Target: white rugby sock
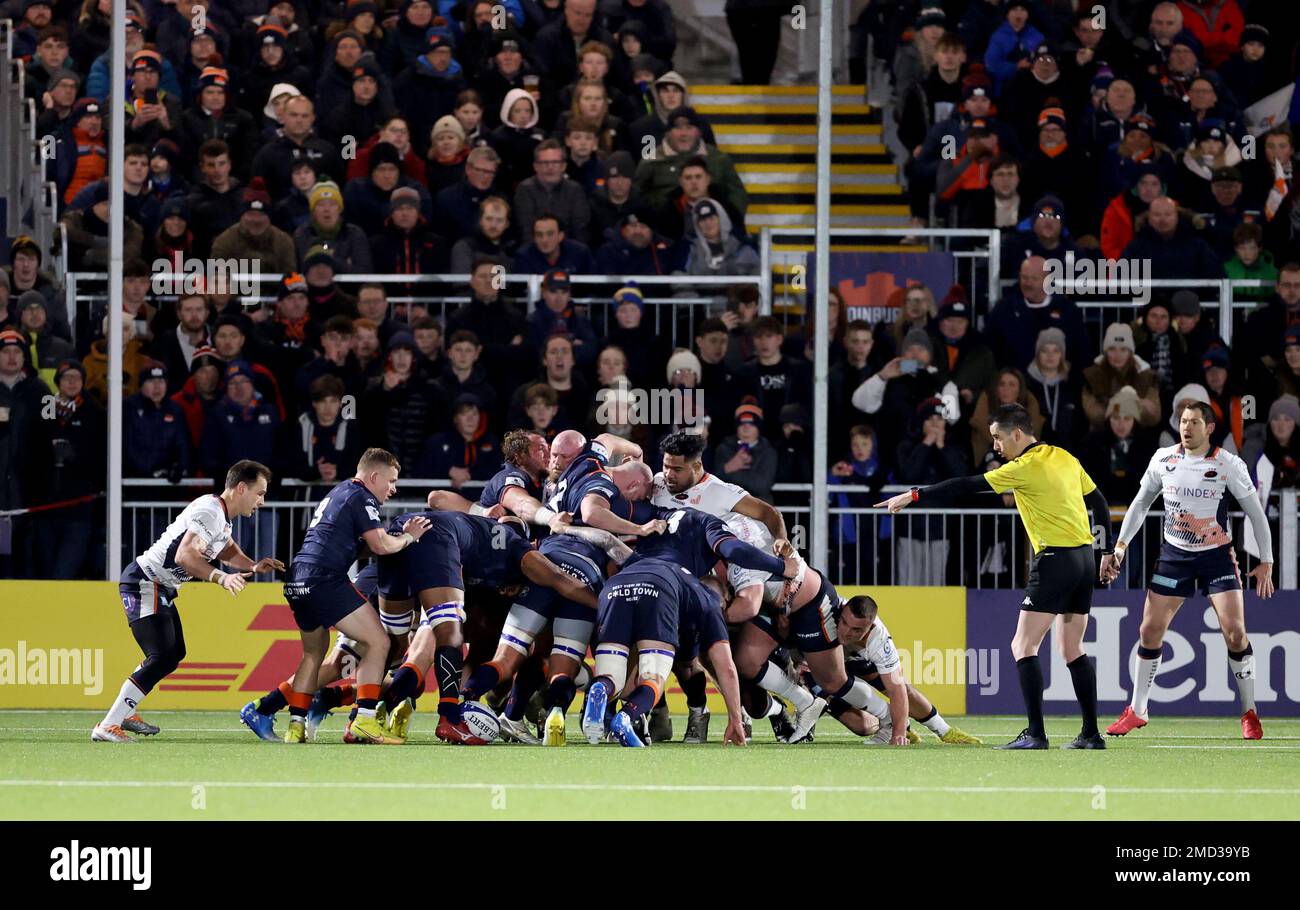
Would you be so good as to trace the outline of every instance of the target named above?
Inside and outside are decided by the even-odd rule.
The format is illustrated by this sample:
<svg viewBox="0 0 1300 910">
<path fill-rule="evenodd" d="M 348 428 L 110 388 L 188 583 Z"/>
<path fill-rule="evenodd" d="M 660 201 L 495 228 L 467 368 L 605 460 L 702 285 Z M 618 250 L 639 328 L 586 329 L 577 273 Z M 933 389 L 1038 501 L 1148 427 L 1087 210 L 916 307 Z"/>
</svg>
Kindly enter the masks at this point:
<svg viewBox="0 0 1300 910">
<path fill-rule="evenodd" d="M 889 722 L 890 716 L 889 703 L 879 696 L 875 690 L 867 683 L 861 679 L 853 678 L 849 690 L 840 695 L 842 700 L 857 708 L 865 710 L 882 721 L 882 725 Z"/>
<path fill-rule="evenodd" d="M 1131 704 L 1134 712 L 1145 717 L 1148 712 L 1148 704 L 1150 688 L 1159 671 L 1161 660 L 1160 649 L 1153 649 L 1156 655 L 1152 657 L 1144 657 L 1142 652 L 1147 649 L 1139 647 L 1134 676 L 1134 692 Z"/>
<path fill-rule="evenodd" d="M 927 718 L 922 721 L 923 725 L 937 736 L 942 737 L 949 731 L 950 726 L 942 717 L 939 713 L 936 707 Z"/>
<path fill-rule="evenodd" d="M 791 681 L 785 673 L 773 662 L 769 660 L 765 665 L 756 679 L 757 684 L 765 690 L 789 702 L 799 711 L 804 710 L 813 704 L 814 698 L 807 690 Z"/>
<path fill-rule="evenodd" d="M 1236 681 L 1240 697 L 1242 714 L 1256 709 L 1254 688 L 1255 676 L 1255 658 L 1252 649 L 1248 646 L 1240 660 L 1234 658 L 1229 653 L 1229 664 Z"/>
<path fill-rule="evenodd" d="M 138 706 L 145 696 L 144 692 L 138 688 L 129 676 L 124 682 L 116 699 L 101 723 L 105 726 L 120 726 L 123 721 L 138 711 Z"/>
</svg>

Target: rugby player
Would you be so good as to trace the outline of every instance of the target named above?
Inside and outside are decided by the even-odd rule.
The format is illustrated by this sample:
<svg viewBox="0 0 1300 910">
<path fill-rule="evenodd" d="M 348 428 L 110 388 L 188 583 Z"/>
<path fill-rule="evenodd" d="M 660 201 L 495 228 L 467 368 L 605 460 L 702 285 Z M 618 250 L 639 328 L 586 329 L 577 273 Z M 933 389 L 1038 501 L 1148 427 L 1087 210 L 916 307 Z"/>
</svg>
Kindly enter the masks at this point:
<svg viewBox="0 0 1300 910">
<path fill-rule="evenodd" d="M 463 689 L 464 701 L 473 701 L 516 673 L 533 648 L 536 638 L 549 623 L 553 630 L 551 649 L 546 666 L 548 684 L 543 703 L 546 716 L 543 739 L 533 735 L 522 717 L 526 701 L 515 695 L 498 718 L 505 737 L 529 745 L 565 746 L 565 715 L 577 694 L 579 676 L 595 624 L 595 611 L 544 586 L 527 586 L 511 608 L 492 660 L 476 667 Z M 565 526 L 560 533 L 543 538 L 537 550 L 567 574 L 598 595 L 608 576 L 607 562 L 623 563 L 633 552 L 607 532 L 591 528 Z"/>
<path fill-rule="evenodd" d="M 1179 417 L 1180 444 L 1158 449 L 1150 460 L 1137 495 L 1125 515 L 1113 553 L 1102 560 L 1101 579 L 1106 584 L 1118 576 L 1129 540 L 1138 532 L 1155 497 L 1164 495 L 1163 545 L 1148 587 L 1140 629 L 1132 700 L 1118 719 L 1107 728 L 1108 735 L 1121 736 L 1147 725 L 1149 692 L 1160 667 L 1164 634 L 1186 598 L 1200 591 L 1207 596 L 1218 617 L 1228 651 L 1229 665 L 1240 693 L 1242 738 L 1257 741 L 1263 734 L 1254 699 L 1255 660 L 1245 627 L 1243 585 L 1233 549 L 1228 513 L 1228 493 L 1235 497 L 1250 521 L 1260 548 L 1260 563 L 1250 572 L 1260 598 L 1271 598 L 1273 558 L 1270 526 L 1245 462 L 1237 456 L 1209 443 L 1216 422 L 1211 407 L 1203 402 L 1187 401 Z"/>
<path fill-rule="evenodd" d="M 382 608 L 396 613 L 417 599 L 423 616 L 402 665 L 395 673 L 384 699 L 389 707 L 388 732 L 397 742 L 405 740 L 416 697 L 431 666 L 435 669 L 439 690 L 437 737 L 453 744 L 483 744 L 462 721 L 460 683 L 462 678 L 466 586 L 475 584 L 506 588 L 527 582 L 556 590 L 565 598 L 593 610 L 597 600 L 588 587 L 561 571 L 508 523 L 457 512 L 426 512 L 418 516 L 433 528 L 418 546 L 396 558 L 379 559 L 379 589 Z M 394 530 L 414 518 L 400 515 L 394 522 Z"/>
<path fill-rule="evenodd" d="M 752 496 L 740 486 L 723 481 L 705 471 L 701 458 L 708 442 L 704 435 L 681 430 L 666 437 L 660 445 L 664 469 L 655 476 L 651 503 L 665 509 L 695 508 L 722 519 L 740 539 L 766 552 L 773 552 L 775 541 L 786 539 L 784 517 L 771 505 Z M 702 743 L 707 741 L 709 719 L 705 689 L 706 677 L 694 667 L 679 660 L 674 669 L 687 700 L 688 720 L 684 743 Z M 740 622 L 757 614 L 761 606 L 765 575 L 735 565 L 728 567 L 728 576 L 734 595 L 727 608 L 729 622 Z M 802 740 L 820 713 L 820 706 L 813 714 L 815 697 L 797 685 L 792 703 L 804 716 L 792 722 L 782 712 L 771 718 L 778 739 Z M 745 681 L 763 689 L 761 680 Z"/>
<path fill-rule="evenodd" d="M 262 504 L 272 475 L 269 468 L 255 461 L 241 460 L 229 468 L 222 493 L 203 495 L 187 505 L 149 549 L 137 557 L 121 575 L 119 590 L 130 629 L 145 657 L 125 681 L 107 714 L 91 731 L 92 742 L 133 743 L 129 734 L 156 735 L 160 728 L 141 719 L 137 708 L 154 687 L 176 669 L 186 652 L 182 624 L 175 601 L 182 585 L 193 580 L 203 580 L 220 585 L 234 596 L 245 587 L 246 579 L 257 573 L 284 570 L 284 564 L 272 556 L 253 561 L 232 538 L 232 518 L 252 516 Z M 220 562 L 234 571 L 223 571 Z"/>
<path fill-rule="evenodd" d="M 561 516 L 544 506 L 541 501 L 544 481 L 548 472 L 551 453 L 546 441 L 540 434 L 515 429 L 505 435 L 501 447 L 504 466 L 484 485 L 477 503 L 472 503 L 451 490 L 434 490 L 427 497 L 429 509 L 462 512 L 498 519 L 508 511 L 529 523 L 554 530 L 563 521 Z"/>
<path fill-rule="evenodd" d="M 722 609 L 721 583 L 709 577 L 718 560 L 768 572 L 769 577 L 793 579 L 802 567 L 797 559 L 771 556 L 741 541 L 716 517 L 694 509 L 660 512 L 667 524 L 663 534 L 643 538 L 622 570 L 607 583 L 600 596 L 596 657 L 596 678 L 589 688 L 582 723 L 584 735 L 594 745 L 608 732 L 624 746 L 640 747 L 646 745 L 635 731 L 641 717 L 657 704 L 678 651 L 706 656 L 727 707 L 729 719 L 723 742 L 743 745 L 746 741 L 737 672 L 732 658 Z M 633 690 L 606 729 L 606 708 L 613 696 L 624 688 L 631 647 L 635 646 L 639 663 Z"/>
<path fill-rule="evenodd" d="M 997 749 L 1034 750 L 1050 748 L 1043 720 L 1043 675 L 1038 653 L 1047 631 L 1055 626 L 1055 641 L 1067 662 L 1082 717 L 1082 732 L 1065 749 L 1105 749 L 1105 743 L 1096 726 L 1096 673 L 1083 648 L 1096 572 L 1093 555 L 1094 533 L 1099 535 L 1103 555 L 1111 552 L 1107 544 L 1111 531 L 1108 505 L 1099 489 L 1072 454 L 1061 448 L 1041 443 L 1035 438 L 1028 413 L 1018 404 L 999 406 L 988 419 L 995 451 L 1004 461 L 1002 466 L 981 475 L 950 479 L 923 489 L 915 487 L 878 504 L 894 515 L 912 503 L 982 492 L 1012 493 L 1034 553 L 1028 583 L 1012 645 L 1028 716 L 1028 727 L 1014 740 Z"/>
<path fill-rule="evenodd" d="M 907 680 L 888 630 L 879 618 L 877 603 L 869 595 L 856 595 L 843 603 L 837 617 L 837 638 L 845 653 L 845 666 L 849 673 L 866 681 L 889 697 L 892 727 L 895 702 L 905 705 L 907 716 L 920 722 L 946 744 L 975 745 L 983 741 L 947 723 L 930 700 Z M 860 736 L 870 736 L 884 729 L 878 716 L 868 720 L 872 715 L 837 699 L 829 704 L 829 713 Z M 921 738 L 908 727 L 908 737 L 910 742 L 919 742 Z M 814 683 L 813 691 L 820 694 Z M 878 736 L 877 742 L 886 741 Z"/>
<path fill-rule="evenodd" d="M 306 717 L 319 683 L 319 672 L 329 646 L 329 628 L 334 627 L 363 648 L 356 672 L 356 717 L 350 726 L 351 740 L 363 743 L 393 743 L 376 715 L 389 649 L 388 633 L 367 598 L 350 581 L 346 572 L 356 558 L 359 543 L 364 543 L 372 554 L 381 557 L 398 553 L 419 540 L 431 525 L 423 516 L 411 516 L 402 524 L 400 536 L 388 534 L 380 517 L 380 506 L 395 494 L 400 467 L 397 457 L 383 449 L 371 448 L 362 453 L 355 477 L 334 487 L 317 507 L 283 589 L 300 631 L 304 654 L 294 676 L 266 695 L 244 706 L 239 717 L 260 739 L 274 740 L 273 715 L 287 703 L 290 710 L 290 723 L 284 739 L 288 743 L 306 743 Z"/>
</svg>

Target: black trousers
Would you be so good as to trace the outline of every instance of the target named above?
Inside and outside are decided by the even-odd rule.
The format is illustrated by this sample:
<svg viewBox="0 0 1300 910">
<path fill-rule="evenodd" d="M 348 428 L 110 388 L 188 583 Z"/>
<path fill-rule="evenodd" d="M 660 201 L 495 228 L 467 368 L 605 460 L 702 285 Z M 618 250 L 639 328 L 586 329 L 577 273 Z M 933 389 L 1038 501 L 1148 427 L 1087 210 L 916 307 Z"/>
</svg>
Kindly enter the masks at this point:
<svg viewBox="0 0 1300 910">
<path fill-rule="evenodd" d="M 782 17 L 786 10 L 762 8 L 726 12 L 729 30 L 737 47 L 742 84 L 768 85 L 778 56 L 781 37 Z"/>
<path fill-rule="evenodd" d="M 140 689 L 147 694 L 163 679 L 174 672 L 187 653 L 179 612 L 173 607 L 137 620 L 129 625 L 132 633 L 145 656 L 139 668 L 131 675 Z"/>
</svg>

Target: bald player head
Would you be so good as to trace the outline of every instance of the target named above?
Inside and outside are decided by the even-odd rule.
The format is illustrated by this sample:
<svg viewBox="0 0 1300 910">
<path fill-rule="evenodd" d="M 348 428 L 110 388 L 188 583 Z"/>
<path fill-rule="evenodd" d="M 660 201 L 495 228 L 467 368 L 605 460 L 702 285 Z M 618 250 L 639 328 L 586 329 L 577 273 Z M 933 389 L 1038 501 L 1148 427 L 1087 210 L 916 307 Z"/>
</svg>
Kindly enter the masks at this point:
<svg viewBox="0 0 1300 910">
<path fill-rule="evenodd" d="M 649 496 L 653 482 L 653 472 L 645 463 L 637 461 L 629 461 L 608 470 L 623 497 L 630 502 L 644 501 Z"/>
<path fill-rule="evenodd" d="M 552 482 L 556 481 L 586 444 L 587 440 L 582 434 L 574 430 L 566 430 L 559 433 L 552 442 L 550 448 L 549 471 L 549 478 Z"/>
</svg>

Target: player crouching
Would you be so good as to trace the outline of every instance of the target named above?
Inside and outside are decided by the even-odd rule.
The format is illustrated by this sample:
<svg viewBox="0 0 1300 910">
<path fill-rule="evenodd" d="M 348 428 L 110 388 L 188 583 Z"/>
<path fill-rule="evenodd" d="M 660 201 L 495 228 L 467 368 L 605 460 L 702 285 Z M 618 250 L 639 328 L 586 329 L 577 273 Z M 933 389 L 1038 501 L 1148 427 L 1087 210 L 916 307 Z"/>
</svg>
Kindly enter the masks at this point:
<svg viewBox="0 0 1300 910">
<path fill-rule="evenodd" d="M 207 494 L 191 502 L 164 531 L 157 541 L 126 568 L 118 585 L 130 629 L 146 658 L 127 678 L 106 716 L 92 729 L 91 741 L 119 743 L 133 742 L 128 733 L 154 735 L 160 731 L 138 715 L 138 705 L 157 684 L 175 670 L 186 654 L 182 625 L 175 601 L 179 587 L 190 580 L 203 579 L 220 585 L 234 596 L 245 587 L 246 578 L 256 573 L 284 570 L 284 564 L 270 556 L 254 563 L 232 539 L 232 518 L 252 516 L 263 502 L 272 473 L 265 465 L 245 459 L 229 468 L 222 494 Z M 224 572 L 217 563 L 227 564 L 235 572 Z"/>
</svg>

